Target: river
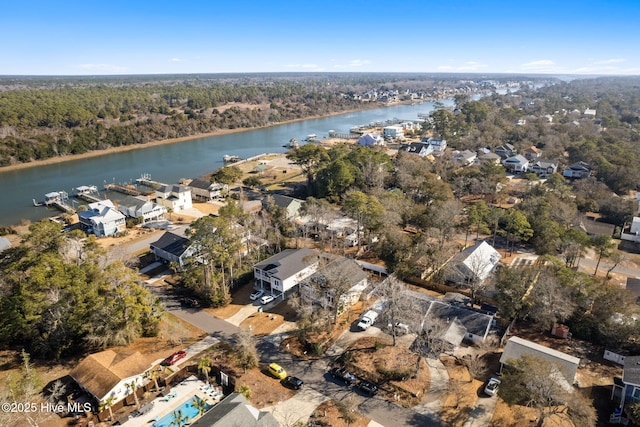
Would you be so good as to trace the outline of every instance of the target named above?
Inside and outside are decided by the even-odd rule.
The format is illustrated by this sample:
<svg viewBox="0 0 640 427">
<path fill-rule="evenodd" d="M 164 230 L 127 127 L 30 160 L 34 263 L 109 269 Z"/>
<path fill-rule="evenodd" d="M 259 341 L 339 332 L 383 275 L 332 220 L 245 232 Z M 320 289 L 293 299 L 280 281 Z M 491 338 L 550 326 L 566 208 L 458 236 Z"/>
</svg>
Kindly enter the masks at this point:
<svg viewBox="0 0 640 427">
<path fill-rule="evenodd" d="M 208 173 L 222 166 L 224 154 L 235 155 L 245 158 L 264 153 L 281 153 L 287 150 L 283 147 L 291 138 L 304 139 L 307 135 L 315 134 L 320 138 L 327 136 L 329 130 L 347 133 L 352 127 L 395 118 L 406 120 L 416 120 L 419 113 L 429 113 L 435 107 L 431 101 L 418 104 L 393 106 L 289 123 L 265 128 L 223 135 L 195 138 L 183 142 L 152 146 L 129 151 L 111 153 L 89 158 L 33 167 L 11 171 L 0 171 L 0 225 L 14 225 L 25 219 L 35 221 L 57 213 L 44 207 L 34 207 L 32 200 L 43 200 L 45 193 L 62 190 L 71 194 L 74 187 L 85 185 L 95 185 L 101 188 L 107 183 L 130 183 L 144 173 L 150 174 L 152 179 L 167 183 L 177 183 L 180 178 L 194 178 Z M 443 100 L 443 105 L 453 105 L 453 100 Z"/>
</svg>

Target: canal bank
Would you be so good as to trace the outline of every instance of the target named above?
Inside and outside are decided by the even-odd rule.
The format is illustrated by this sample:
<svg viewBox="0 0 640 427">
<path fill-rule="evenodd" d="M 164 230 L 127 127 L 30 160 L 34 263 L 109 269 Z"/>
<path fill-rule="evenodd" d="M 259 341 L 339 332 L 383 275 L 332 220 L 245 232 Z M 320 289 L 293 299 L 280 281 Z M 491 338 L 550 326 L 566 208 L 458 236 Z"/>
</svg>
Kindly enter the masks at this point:
<svg viewBox="0 0 640 427">
<path fill-rule="evenodd" d="M 33 199 L 40 200 L 47 192 L 63 190 L 72 193 L 73 189 L 81 185 L 94 185 L 100 188 L 109 183 L 130 184 L 143 174 L 148 174 L 155 180 L 167 183 L 176 183 L 182 178 L 193 178 L 205 175 L 223 166 L 223 156 L 227 154 L 247 158 L 263 153 L 283 153 L 288 150 L 284 145 L 294 137 L 302 141 L 306 135 L 315 134 L 321 139 L 328 135 L 329 130 L 348 131 L 353 127 L 395 118 L 414 120 L 418 118 L 418 114 L 427 114 L 434 109 L 434 103 L 426 102 L 418 104 L 406 104 L 352 112 L 320 118 L 304 120 L 257 129 L 182 140 L 177 143 L 161 143 L 153 145 L 143 145 L 133 150 L 102 153 L 96 156 L 9 170 L 0 169 L 0 225 L 10 225 L 19 223 L 24 219 L 35 221 L 58 213 L 44 208 L 33 208 Z M 442 100 L 443 105 L 451 105 L 453 100 Z"/>
</svg>

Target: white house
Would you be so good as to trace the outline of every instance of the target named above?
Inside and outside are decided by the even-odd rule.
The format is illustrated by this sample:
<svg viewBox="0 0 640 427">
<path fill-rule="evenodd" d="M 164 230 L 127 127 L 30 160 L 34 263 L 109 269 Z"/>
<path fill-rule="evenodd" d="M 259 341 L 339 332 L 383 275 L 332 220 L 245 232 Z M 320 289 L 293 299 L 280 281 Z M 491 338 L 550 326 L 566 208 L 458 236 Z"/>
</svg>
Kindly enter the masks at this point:
<svg viewBox="0 0 640 427">
<path fill-rule="evenodd" d="M 362 146 L 378 146 L 386 144 L 383 137 L 377 133 L 366 133 L 360 136 L 358 140 L 358 144 Z"/>
<path fill-rule="evenodd" d="M 445 139 L 428 138 L 426 141 L 433 148 L 433 152 L 434 156 L 438 156 L 443 155 L 447 147 L 447 143 Z M 424 139 L 421 141 L 425 142 Z"/>
<path fill-rule="evenodd" d="M 128 217 L 141 219 L 143 223 L 150 220 L 157 220 L 164 216 L 167 212 L 167 208 L 150 201 L 146 196 L 127 196 L 118 202 L 118 211 Z"/>
<path fill-rule="evenodd" d="M 451 153 L 452 159 L 454 162 L 462 166 L 467 166 L 473 164 L 477 158 L 477 153 L 469 150 L 460 151 L 456 150 Z"/>
<path fill-rule="evenodd" d="M 84 358 L 69 374 L 80 387 L 95 397 L 99 403 L 103 403 L 112 398 L 112 405 L 132 394 L 132 387 L 134 383 L 136 389 L 147 383 L 151 366 L 147 358 L 138 352 L 123 352 L 117 353 L 112 350 L 106 350 L 101 352 L 92 354 Z"/>
<path fill-rule="evenodd" d="M 192 208 L 192 204 L 191 191 L 188 187 L 180 185 L 164 185 L 156 190 L 156 202 L 161 205 L 177 213 L 184 210 Z"/>
<path fill-rule="evenodd" d="M 508 171 L 516 173 L 524 173 L 528 171 L 529 167 L 529 160 L 521 155 L 517 155 L 506 158 L 503 162 L 503 165 Z"/>
<path fill-rule="evenodd" d="M 112 235 L 126 230 L 126 219 L 124 215 L 116 210 L 112 201 L 108 199 L 89 204 L 86 211 L 78 212 L 79 221 L 86 232 L 94 234 L 99 237 Z"/>
<path fill-rule="evenodd" d="M 300 249 L 287 249 L 253 266 L 256 286 L 272 294 L 284 297 L 284 293 L 292 289 L 317 271 L 319 263 L 320 255 L 319 251 L 307 248 Z"/>
<path fill-rule="evenodd" d="M 404 128 L 401 126 L 393 125 L 391 126 L 387 126 L 383 128 L 383 137 L 388 138 L 400 138 L 404 137 Z"/>
<path fill-rule="evenodd" d="M 581 161 L 567 166 L 563 171 L 563 176 L 569 178 L 585 178 L 590 176 L 592 168 L 588 163 Z"/>
<path fill-rule="evenodd" d="M 481 282 L 485 280 L 496 266 L 501 258 L 500 254 L 490 245 L 483 241 L 465 249 L 453 258 L 448 265 L 448 269 L 447 280 L 456 283 L 465 284 L 477 281 Z"/>
</svg>

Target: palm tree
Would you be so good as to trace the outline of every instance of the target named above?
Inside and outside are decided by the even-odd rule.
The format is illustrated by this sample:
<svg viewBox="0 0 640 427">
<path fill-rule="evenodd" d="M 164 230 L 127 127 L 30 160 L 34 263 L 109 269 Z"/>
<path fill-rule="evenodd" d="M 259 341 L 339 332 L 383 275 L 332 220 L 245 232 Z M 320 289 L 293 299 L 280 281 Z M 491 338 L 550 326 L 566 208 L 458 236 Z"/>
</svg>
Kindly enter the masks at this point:
<svg viewBox="0 0 640 427">
<path fill-rule="evenodd" d="M 113 420 L 113 415 L 111 407 L 115 401 L 115 397 L 114 396 L 110 396 L 102 402 L 100 403 L 99 410 L 101 412 L 105 410 L 103 409 L 108 409 L 110 415 L 109 420 Z"/>
<path fill-rule="evenodd" d="M 208 376 L 212 368 L 211 367 L 211 361 L 208 357 L 204 357 L 199 360 L 198 365 L 198 370 L 204 373 L 206 380 L 207 383 L 209 383 L 209 376 Z"/>
<path fill-rule="evenodd" d="M 198 411 L 198 415 L 202 415 L 206 410 L 208 406 L 205 400 L 203 399 L 197 398 L 193 400 L 193 405 Z"/>
<path fill-rule="evenodd" d="M 130 389 L 134 397 L 136 408 L 139 408 L 139 401 L 136 393 L 137 387 L 137 383 L 135 379 L 129 383 L 125 384 L 127 389 Z"/>
<path fill-rule="evenodd" d="M 156 392 L 160 390 L 160 388 L 158 382 L 159 371 L 157 370 L 153 370 L 151 373 L 151 379 L 154 381 L 155 387 Z"/>
<path fill-rule="evenodd" d="M 183 427 L 189 419 L 189 417 L 184 415 L 182 412 L 183 411 L 179 409 L 174 411 L 173 410 L 172 417 L 173 415 L 173 420 L 169 423 L 169 427 L 175 426 L 176 427 Z"/>
</svg>

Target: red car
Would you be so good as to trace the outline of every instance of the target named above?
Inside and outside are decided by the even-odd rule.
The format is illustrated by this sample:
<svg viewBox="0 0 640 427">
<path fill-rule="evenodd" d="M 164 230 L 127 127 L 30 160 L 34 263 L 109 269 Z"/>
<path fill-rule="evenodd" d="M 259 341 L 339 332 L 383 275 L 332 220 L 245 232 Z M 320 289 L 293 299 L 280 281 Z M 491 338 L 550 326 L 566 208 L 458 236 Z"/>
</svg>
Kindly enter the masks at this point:
<svg viewBox="0 0 640 427">
<path fill-rule="evenodd" d="M 183 350 L 181 350 L 174 353 L 168 357 L 164 360 L 164 364 L 168 366 L 172 365 L 186 356 L 186 352 Z"/>
</svg>

